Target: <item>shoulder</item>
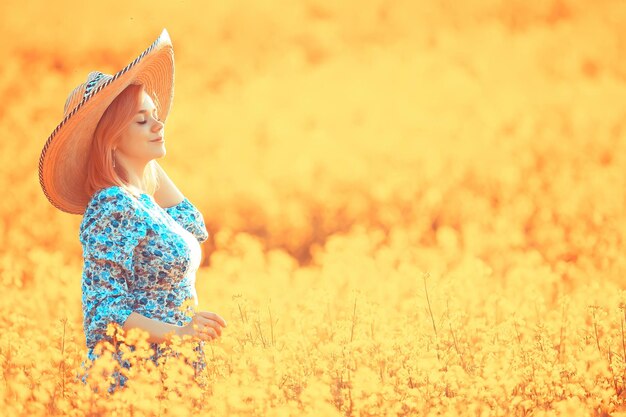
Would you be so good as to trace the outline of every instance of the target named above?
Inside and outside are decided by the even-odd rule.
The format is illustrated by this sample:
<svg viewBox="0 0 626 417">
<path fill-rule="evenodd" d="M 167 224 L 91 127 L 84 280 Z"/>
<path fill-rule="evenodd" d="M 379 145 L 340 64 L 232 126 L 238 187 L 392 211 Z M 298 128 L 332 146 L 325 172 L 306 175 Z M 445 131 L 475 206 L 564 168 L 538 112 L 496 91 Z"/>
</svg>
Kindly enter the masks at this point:
<svg viewBox="0 0 626 417">
<path fill-rule="evenodd" d="M 115 185 L 98 190 L 92 196 L 85 209 L 80 228 L 81 232 L 88 228 L 95 223 L 100 223 L 108 221 L 123 221 L 125 222 L 139 219 L 140 211 L 137 201 L 126 191 L 122 187 Z"/>
<path fill-rule="evenodd" d="M 121 187 L 116 185 L 97 190 L 92 196 L 86 207 L 85 211 L 83 215 L 85 217 L 92 215 L 96 212 L 100 212 L 103 210 L 123 210 L 133 206 L 133 198 Z"/>
</svg>

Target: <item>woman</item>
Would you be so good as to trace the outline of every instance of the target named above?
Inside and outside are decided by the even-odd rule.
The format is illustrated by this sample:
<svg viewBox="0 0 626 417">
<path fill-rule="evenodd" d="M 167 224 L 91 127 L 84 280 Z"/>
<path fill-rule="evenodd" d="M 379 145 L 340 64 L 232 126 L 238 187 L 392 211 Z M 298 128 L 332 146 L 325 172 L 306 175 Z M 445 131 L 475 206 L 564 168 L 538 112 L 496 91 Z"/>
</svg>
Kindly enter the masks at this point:
<svg viewBox="0 0 626 417">
<path fill-rule="evenodd" d="M 195 275 L 200 263 L 201 245 L 208 237 L 202 215 L 179 190 L 155 160 L 165 156 L 164 122 L 169 112 L 173 95 L 173 47 L 165 29 L 160 37 L 132 63 L 113 76 L 97 72 L 90 73 L 86 82 L 74 89 L 66 102 L 64 119 L 49 138 L 42 152 L 39 167 L 40 184 L 49 201 L 62 211 L 84 215 L 79 229 L 84 259 L 82 281 L 83 321 L 89 360 L 94 361 L 98 356 L 97 344 L 106 341 L 117 344 L 114 330 L 139 328 L 147 332 L 155 364 L 174 335 L 192 337 L 198 357 L 192 362 L 196 372 L 205 367 L 202 344 L 220 336 L 226 321 L 216 313 L 194 310 L 198 303 L 195 288 Z M 109 388 L 109 392 L 126 383 L 126 377 L 115 371 L 116 383 Z M 122 367 L 130 367 L 117 351 L 114 356 Z"/>
</svg>

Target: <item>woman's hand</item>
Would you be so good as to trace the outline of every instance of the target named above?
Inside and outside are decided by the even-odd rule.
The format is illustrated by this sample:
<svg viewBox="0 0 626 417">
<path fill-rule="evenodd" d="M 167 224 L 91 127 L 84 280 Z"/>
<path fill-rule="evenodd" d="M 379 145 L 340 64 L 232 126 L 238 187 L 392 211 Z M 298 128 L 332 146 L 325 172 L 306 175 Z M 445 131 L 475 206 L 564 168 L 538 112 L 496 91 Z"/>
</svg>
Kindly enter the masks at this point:
<svg viewBox="0 0 626 417">
<path fill-rule="evenodd" d="M 222 328 L 227 326 L 226 321 L 216 313 L 204 311 L 198 311 L 193 317 L 191 321 L 187 325 L 179 327 L 178 334 L 181 338 L 185 335 L 188 335 L 201 340 L 213 340 L 221 336 Z"/>
<path fill-rule="evenodd" d="M 160 206 L 165 208 L 175 206 L 184 200 L 184 196 L 165 172 L 164 170 L 155 160 L 154 163 L 158 177 L 159 187 L 154 193 L 154 199 Z"/>
</svg>

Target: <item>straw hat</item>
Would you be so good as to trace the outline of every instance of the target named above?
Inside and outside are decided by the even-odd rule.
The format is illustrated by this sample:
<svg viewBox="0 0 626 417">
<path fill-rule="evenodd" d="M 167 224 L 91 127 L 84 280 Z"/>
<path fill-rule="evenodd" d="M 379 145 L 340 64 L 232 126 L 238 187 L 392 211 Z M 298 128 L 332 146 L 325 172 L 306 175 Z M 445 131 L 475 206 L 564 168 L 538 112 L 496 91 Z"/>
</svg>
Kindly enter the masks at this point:
<svg viewBox="0 0 626 417">
<path fill-rule="evenodd" d="M 168 32 L 164 29 L 156 41 L 127 66 L 112 76 L 96 71 L 90 73 L 86 81 L 72 91 L 66 101 L 63 119 L 49 137 L 43 148 L 39 163 L 39 181 L 45 195 L 56 208 L 72 214 L 83 214 L 90 197 L 85 190 L 86 166 L 94 131 L 102 115 L 114 99 L 130 84 L 143 84 L 147 93 L 156 95 L 156 104 L 161 120 L 165 120 L 169 112 L 173 96 L 174 66 L 173 48 Z"/>
</svg>

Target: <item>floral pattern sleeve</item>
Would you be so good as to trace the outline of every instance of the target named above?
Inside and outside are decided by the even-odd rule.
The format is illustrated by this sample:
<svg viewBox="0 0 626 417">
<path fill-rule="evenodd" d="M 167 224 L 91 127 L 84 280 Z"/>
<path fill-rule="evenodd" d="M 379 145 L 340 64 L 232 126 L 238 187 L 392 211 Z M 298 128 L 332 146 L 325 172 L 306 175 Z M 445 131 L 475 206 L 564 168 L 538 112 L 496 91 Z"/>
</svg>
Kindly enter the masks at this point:
<svg viewBox="0 0 626 417">
<path fill-rule="evenodd" d="M 197 240 L 201 243 L 208 239 L 208 234 L 203 217 L 199 210 L 185 197 L 184 200 L 175 206 L 165 208 L 165 211 L 178 223 L 184 228 L 196 237 Z"/>
<path fill-rule="evenodd" d="M 100 341 L 108 338 L 106 331 L 108 323 L 115 323 L 122 327 L 129 315 L 133 312 L 136 302 L 128 283 L 133 281 L 133 265 L 134 251 L 139 242 L 146 237 L 146 223 L 139 217 L 139 212 L 131 197 L 127 196 L 117 188 L 109 188 L 97 195 L 87 207 L 80 228 L 80 240 L 83 247 L 84 265 L 82 279 L 82 296 L 84 323 L 87 345 L 91 350 Z"/>
</svg>

